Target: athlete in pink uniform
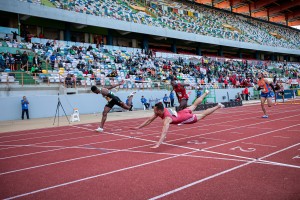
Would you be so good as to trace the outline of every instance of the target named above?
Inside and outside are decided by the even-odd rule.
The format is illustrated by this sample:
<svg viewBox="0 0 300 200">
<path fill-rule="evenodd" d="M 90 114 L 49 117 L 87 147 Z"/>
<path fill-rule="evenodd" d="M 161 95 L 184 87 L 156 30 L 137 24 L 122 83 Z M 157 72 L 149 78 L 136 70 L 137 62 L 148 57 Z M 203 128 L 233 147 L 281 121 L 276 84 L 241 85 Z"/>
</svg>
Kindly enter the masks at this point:
<svg viewBox="0 0 300 200">
<path fill-rule="evenodd" d="M 168 129 L 170 124 L 190 124 L 195 123 L 201 119 L 202 119 L 211 114 L 220 108 L 224 108 L 224 105 L 220 104 L 220 103 L 216 106 L 212 108 L 208 109 L 203 112 L 198 114 L 194 114 L 192 113 L 196 108 L 203 100 L 207 95 L 208 95 L 209 91 L 205 91 L 205 93 L 201 96 L 195 100 L 195 102 L 191 106 L 176 113 L 176 112 L 168 108 L 164 108 L 162 102 L 155 104 L 154 109 L 154 115 L 147 120 L 139 126 L 134 128 L 132 128 L 136 130 L 139 129 L 148 125 L 158 117 L 162 118 L 163 120 L 163 127 L 161 136 L 159 140 L 156 144 L 155 146 L 151 147 L 152 148 L 158 148 L 162 143 L 166 137 Z"/>
</svg>

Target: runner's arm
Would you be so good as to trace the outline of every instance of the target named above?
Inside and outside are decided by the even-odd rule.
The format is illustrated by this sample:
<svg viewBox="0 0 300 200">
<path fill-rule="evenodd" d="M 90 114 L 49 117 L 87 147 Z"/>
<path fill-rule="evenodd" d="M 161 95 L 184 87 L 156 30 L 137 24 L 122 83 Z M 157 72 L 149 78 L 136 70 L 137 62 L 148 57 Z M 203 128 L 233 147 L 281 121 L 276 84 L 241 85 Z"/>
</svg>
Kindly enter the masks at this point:
<svg viewBox="0 0 300 200">
<path fill-rule="evenodd" d="M 137 127 L 131 128 L 136 130 L 139 129 L 148 125 L 157 118 L 157 115 L 154 114 L 153 116 L 148 119 L 140 125 Z"/>
<path fill-rule="evenodd" d="M 109 90 L 110 90 L 114 88 L 124 84 L 125 81 L 123 79 L 121 82 L 115 85 L 114 85 L 107 87 L 105 88 Z"/>
<path fill-rule="evenodd" d="M 164 119 L 162 133 L 160 138 L 158 142 L 157 142 L 155 146 L 151 147 L 152 148 L 158 148 L 162 143 L 165 139 L 167 134 L 167 132 L 169 128 L 169 126 L 172 121 L 173 120 L 169 117 L 167 117 Z"/>
</svg>

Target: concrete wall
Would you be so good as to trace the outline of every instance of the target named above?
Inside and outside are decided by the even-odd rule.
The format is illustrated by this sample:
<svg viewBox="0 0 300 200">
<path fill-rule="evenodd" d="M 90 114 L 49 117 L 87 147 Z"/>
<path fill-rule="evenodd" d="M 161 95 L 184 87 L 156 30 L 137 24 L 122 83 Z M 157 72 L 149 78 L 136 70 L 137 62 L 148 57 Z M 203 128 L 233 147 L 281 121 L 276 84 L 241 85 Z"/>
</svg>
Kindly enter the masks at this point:
<svg viewBox="0 0 300 200">
<path fill-rule="evenodd" d="M 0 116 L 0 120 L 16 120 L 21 119 L 21 100 L 23 95 L 26 95 L 29 102 L 29 109 L 30 117 L 33 118 L 54 117 L 56 110 L 58 99 L 57 91 L 51 90 L 51 94 L 47 94 L 47 90 L 30 90 L 18 91 L 10 90 L 12 91 L 7 91 L 0 96 L 0 108 L 1 112 Z M 98 113 L 102 111 L 107 101 L 100 95 L 96 95 L 91 93 L 84 93 L 86 94 L 68 95 L 60 95 L 60 99 L 63 106 L 68 116 L 73 112 L 73 108 L 78 108 L 80 113 L 83 114 Z M 165 90 L 139 90 L 133 99 L 133 104 L 135 109 L 141 109 L 142 105 L 140 101 L 141 95 L 145 96 L 149 103 L 149 99 L 163 98 L 164 94 L 169 94 L 169 91 Z M 217 102 L 227 102 L 227 91 L 230 99 L 234 99 L 236 94 L 243 89 L 216 89 L 216 98 Z M 127 97 L 132 91 L 120 91 L 115 93 L 121 100 L 125 102 Z M 188 103 L 191 104 L 195 98 L 195 91 L 191 91 L 190 98 Z M 64 113 L 60 108 L 60 116 Z M 213 99 L 208 99 L 209 103 L 213 101 Z M 222 95 L 226 97 L 224 100 L 222 97 Z M 178 104 L 176 99 L 174 104 Z M 249 92 L 252 92 L 251 88 Z"/>
<path fill-rule="evenodd" d="M 296 55 L 300 55 L 300 50 L 290 49 L 278 47 L 265 46 L 251 43 L 234 41 L 232 40 L 217 38 L 209 36 L 198 35 L 193 33 L 189 33 L 172 30 L 166 28 L 152 27 L 145 25 L 118 20 L 101 17 L 79 13 L 73 11 L 69 11 L 53 8 L 48 7 L 26 2 L 21 2 L 17 0 L 0 0 L 0 10 L 28 15 L 69 22 L 81 24 L 114 29 L 139 33 L 159 36 L 178 39 L 203 43 L 207 43 L 219 45 L 235 47 L 245 49 L 252 49 L 262 51 L 274 52 L 279 53 L 284 53 Z"/>
</svg>

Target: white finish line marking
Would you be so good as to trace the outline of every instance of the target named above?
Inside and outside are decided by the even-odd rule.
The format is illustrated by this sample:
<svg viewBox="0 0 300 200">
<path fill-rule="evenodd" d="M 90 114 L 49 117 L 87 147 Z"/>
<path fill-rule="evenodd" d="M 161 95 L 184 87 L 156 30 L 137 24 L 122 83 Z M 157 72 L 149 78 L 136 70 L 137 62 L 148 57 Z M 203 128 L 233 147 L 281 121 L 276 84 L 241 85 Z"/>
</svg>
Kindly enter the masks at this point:
<svg viewBox="0 0 300 200">
<path fill-rule="evenodd" d="M 257 162 L 257 160 L 253 160 L 254 161 L 250 161 L 241 165 L 239 165 L 230 169 L 223 171 L 199 180 L 183 186 L 170 191 L 154 197 L 149 199 L 150 200 L 154 200 L 159 199 L 161 198 L 169 195 L 180 191 L 195 185 L 203 182 L 209 180 L 227 173 L 243 167 L 251 164 Z M 261 161 L 261 159 L 265 158 L 270 156 L 281 152 L 299 145 L 300 143 L 293 145 L 280 150 L 267 155 L 262 157 L 259 159 L 258 160 Z"/>
</svg>

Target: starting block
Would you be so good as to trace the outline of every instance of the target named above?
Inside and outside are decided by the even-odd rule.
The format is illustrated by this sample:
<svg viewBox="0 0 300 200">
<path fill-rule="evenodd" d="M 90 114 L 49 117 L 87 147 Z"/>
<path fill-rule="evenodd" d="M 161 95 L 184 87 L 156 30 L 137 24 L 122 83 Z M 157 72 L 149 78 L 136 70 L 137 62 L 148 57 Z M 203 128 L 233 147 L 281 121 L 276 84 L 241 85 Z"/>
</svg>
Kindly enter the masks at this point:
<svg viewBox="0 0 300 200">
<path fill-rule="evenodd" d="M 71 116 L 71 117 L 70 121 L 73 122 L 80 121 L 79 112 L 80 111 L 76 108 L 74 108 L 73 113 Z"/>
</svg>

